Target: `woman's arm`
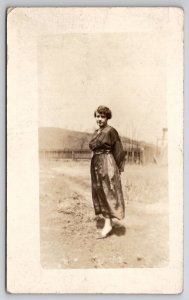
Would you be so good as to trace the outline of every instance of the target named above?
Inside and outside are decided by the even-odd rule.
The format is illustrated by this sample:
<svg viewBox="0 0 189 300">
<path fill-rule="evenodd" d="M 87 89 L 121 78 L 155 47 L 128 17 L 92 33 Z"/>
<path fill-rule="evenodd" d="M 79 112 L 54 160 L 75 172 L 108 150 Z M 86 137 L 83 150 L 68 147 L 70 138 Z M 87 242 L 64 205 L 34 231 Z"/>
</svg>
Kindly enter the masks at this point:
<svg viewBox="0 0 189 300">
<path fill-rule="evenodd" d="M 125 161 L 125 152 L 124 152 L 120 137 L 119 136 L 118 132 L 113 128 L 112 127 L 111 133 L 112 149 L 112 153 L 116 162 L 117 165 L 120 172 L 122 172 L 124 171 Z"/>
</svg>

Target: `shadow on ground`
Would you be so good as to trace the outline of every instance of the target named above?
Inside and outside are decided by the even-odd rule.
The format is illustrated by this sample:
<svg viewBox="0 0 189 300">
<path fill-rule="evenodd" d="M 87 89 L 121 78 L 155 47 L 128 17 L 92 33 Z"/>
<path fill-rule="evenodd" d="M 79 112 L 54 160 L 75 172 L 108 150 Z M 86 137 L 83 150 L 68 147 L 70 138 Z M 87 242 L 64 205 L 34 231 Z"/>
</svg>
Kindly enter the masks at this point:
<svg viewBox="0 0 189 300">
<path fill-rule="evenodd" d="M 114 235 L 121 236 L 126 234 L 126 230 L 125 226 L 118 224 L 113 224 L 113 228 L 110 235 Z M 98 218 L 96 221 L 96 225 L 98 229 L 102 229 L 104 227 L 105 219 L 103 218 Z"/>
<path fill-rule="evenodd" d="M 126 235 L 126 230 L 125 226 L 121 225 L 117 225 L 117 223 L 113 228 L 111 234 L 111 235 L 115 235 L 119 236 Z"/>
</svg>

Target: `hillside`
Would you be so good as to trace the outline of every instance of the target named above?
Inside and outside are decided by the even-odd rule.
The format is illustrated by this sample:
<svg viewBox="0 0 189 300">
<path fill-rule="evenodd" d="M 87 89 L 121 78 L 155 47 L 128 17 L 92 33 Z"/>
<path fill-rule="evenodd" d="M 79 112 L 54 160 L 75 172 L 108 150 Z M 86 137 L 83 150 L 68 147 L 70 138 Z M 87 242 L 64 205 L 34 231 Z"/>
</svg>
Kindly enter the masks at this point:
<svg viewBox="0 0 189 300">
<path fill-rule="evenodd" d="M 46 127 L 42 127 L 40 128 L 39 129 L 39 149 L 53 150 L 62 149 L 89 149 L 88 145 L 91 137 L 91 134 L 89 133 L 73 131 L 59 128 Z"/>
<path fill-rule="evenodd" d="M 85 150 L 89 150 L 89 142 L 91 138 L 91 133 L 81 132 L 77 131 L 73 131 L 60 128 L 46 127 L 42 127 L 40 128 L 39 129 L 39 150 L 45 149 L 46 150 L 55 150 L 68 149 L 77 150 L 81 149 Z M 152 149 L 155 151 L 155 145 L 147 143 L 143 141 L 139 142 L 140 141 L 132 141 L 125 137 L 121 137 L 124 149 L 125 149 L 132 146 L 135 147 L 140 147 Z"/>
</svg>

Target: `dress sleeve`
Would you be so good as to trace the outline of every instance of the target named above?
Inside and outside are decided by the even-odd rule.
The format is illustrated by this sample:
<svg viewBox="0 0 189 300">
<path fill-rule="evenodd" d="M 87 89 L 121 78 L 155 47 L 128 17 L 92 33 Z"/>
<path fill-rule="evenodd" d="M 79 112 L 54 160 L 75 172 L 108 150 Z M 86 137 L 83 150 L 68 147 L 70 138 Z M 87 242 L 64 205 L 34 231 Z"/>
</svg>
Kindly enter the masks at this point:
<svg viewBox="0 0 189 300">
<path fill-rule="evenodd" d="M 117 131 L 113 128 L 112 127 L 111 134 L 112 149 L 112 153 L 113 155 L 120 172 L 122 172 L 124 171 L 125 159 L 125 152 L 124 152 L 120 137 L 119 136 Z"/>
</svg>

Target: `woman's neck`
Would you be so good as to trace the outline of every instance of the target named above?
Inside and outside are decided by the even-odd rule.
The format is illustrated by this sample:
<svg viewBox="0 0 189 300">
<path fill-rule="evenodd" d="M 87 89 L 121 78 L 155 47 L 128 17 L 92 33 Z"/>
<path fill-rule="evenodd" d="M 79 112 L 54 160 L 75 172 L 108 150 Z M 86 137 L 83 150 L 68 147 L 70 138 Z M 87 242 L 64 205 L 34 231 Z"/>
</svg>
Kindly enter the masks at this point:
<svg viewBox="0 0 189 300">
<path fill-rule="evenodd" d="M 99 126 L 99 130 L 101 130 L 108 126 L 108 124 L 106 124 L 100 127 Z"/>
<path fill-rule="evenodd" d="M 109 125 L 107 123 L 105 126 L 101 127 L 98 128 L 97 131 L 99 133 L 105 128 Z"/>
</svg>

